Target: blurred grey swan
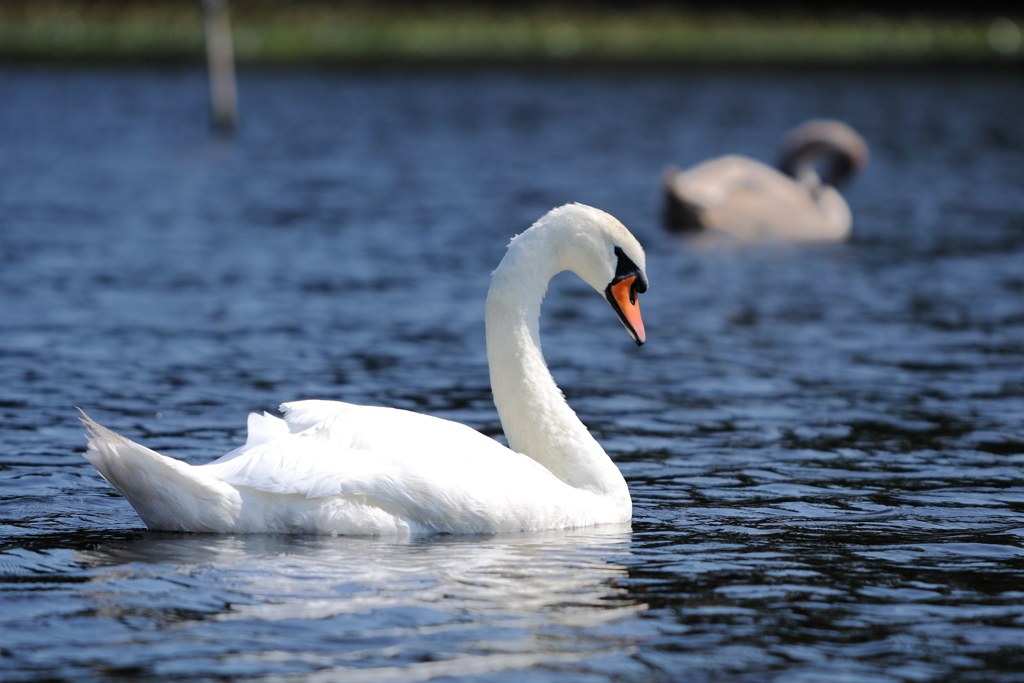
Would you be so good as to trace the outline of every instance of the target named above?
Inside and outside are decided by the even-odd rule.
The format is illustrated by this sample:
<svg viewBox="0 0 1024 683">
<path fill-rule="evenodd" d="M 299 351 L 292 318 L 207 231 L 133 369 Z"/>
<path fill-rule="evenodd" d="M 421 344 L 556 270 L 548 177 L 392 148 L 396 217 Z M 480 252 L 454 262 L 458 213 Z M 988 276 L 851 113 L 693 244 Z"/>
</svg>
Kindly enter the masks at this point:
<svg viewBox="0 0 1024 683">
<path fill-rule="evenodd" d="M 836 241 L 845 239 L 851 233 L 852 217 L 848 205 L 835 187 L 866 166 L 869 156 L 867 143 L 852 127 L 838 120 L 815 119 L 806 122 L 789 131 L 782 143 L 778 168 L 736 154 L 711 159 L 684 171 L 672 166 L 663 173 L 666 200 L 665 219 L 668 229 L 681 232 L 714 230 L 744 241 L 775 240 L 797 242 Z"/>
</svg>

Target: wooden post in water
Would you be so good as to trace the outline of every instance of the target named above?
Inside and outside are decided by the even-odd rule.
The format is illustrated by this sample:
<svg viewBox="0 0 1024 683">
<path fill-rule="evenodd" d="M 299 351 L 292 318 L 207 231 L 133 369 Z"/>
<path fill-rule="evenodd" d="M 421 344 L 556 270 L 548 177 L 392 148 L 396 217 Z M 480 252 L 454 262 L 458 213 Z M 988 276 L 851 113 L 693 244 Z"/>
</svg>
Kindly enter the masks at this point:
<svg viewBox="0 0 1024 683">
<path fill-rule="evenodd" d="M 204 19 L 206 46 L 211 94 L 211 108 L 213 125 L 219 130 L 228 131 L 233 130 L 238 121 L 237 98 L 232 40 L 227 0 L 202 0 Z"/>
</svg>

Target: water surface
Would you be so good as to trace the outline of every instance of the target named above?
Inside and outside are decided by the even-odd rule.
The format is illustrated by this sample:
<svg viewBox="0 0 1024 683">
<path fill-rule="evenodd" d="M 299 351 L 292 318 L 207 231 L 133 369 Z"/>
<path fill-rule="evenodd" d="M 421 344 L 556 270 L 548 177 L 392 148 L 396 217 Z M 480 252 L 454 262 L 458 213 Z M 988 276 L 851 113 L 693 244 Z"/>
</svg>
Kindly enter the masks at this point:
<svg viewBox="0 0 1024 683">
<path fill-rule="evenodd" d="M 1024 151 L 1024 87 L 1018 78 L 981 74 L 829 74 L 253 73 L 240 79 L 243 124 L 234 140 L 209 135 L 199 71 L 6 69 L 0 71 L 0 668 L 3 680 L 129 678 L 360 680 L 659 680 L 900 681 L 1024 679 Z M 397 406 L 461 421 L 501 438 L 488 387 L 482 319 L 488 277 L 509 239 L 550 208 L 569 200 L 592 204 L 618 215 L 648 247 L 651 290 L 642 299 L 649 344 L 636 349 L 603 299 L 569 274 L 555 279 L 541 321 L 545 355 L 570 402 L 621 467 L 634 495 L 633 527 L 469 538 L 378 539 L 154 534 L 80 456 L 85 442 L 73 408 L 80 405 L 101 422 L 168 455 L 201 464 L 243 442 L 246 413 L 312 397 Z M 735 151 L 770 160 L 784 130 L 809 116 L 840 116 L 864 133 L 874 153 L 869 170 L 846 191 L 857 224 L 850 243 L 808 248 L 701 249 L 661 231 L 656 180 L 663 166 Z"/>
</svg>

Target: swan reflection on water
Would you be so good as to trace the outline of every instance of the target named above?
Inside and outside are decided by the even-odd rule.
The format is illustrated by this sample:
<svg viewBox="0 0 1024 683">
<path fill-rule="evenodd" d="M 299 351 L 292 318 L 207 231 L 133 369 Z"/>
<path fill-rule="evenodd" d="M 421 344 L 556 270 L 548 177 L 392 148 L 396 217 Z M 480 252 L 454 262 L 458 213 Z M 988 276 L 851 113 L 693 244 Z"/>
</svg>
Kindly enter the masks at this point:
<svg viewBox="0 0 1024 683">
<path fill-rule="evenodd" d="M 396 542 L 370 538 L 269 535 L 188 535 L 150 532 L 138 541 L 109 543 L 97 549 L 76 552 L 76 559 L 92 569 L 94 585 L 111 584 L 112 592 L 101 598 L 107 604 L 133 600 L 126 590 L 134 582 L 188 576 L 191 589 L 235 593 L 228 605 L 205 618 L 225 621 L 238 620 L 318 619 L 395 607 L 421 607 L 451 615 L 473 614 L 478 629 L 480 617 L 517 618 L 559 626 L 591 626 L 643 610 L 615 582 L 628 574 L 625 567 L 606 558 L 628 555 L 629 524 L 586 529 L 467 537 L 437 536 Z"/>
<path fill-rule="evenodd" d="M 629 667 L 640 635 L 631 623 L 625 636 L 616 623 L 645 610 L 617 582 L 627 576 L 626 567 L 609 559 L 629 555 L 630 525 L 484 536 L 431 536 L 398 541 L 361 537 L 266 535 L 192 535 L 147 532 L 140 540 L 112 542 L 74 554 L 91 579 L 74 587 L 89 612 L 113 625 L 132 624 L 130 638 L 136 650 L 153 650 L 157 658 L 146 665 L 157 673 L 187 672 L 191 675 L 212 675 L 225 670 L 261 670 L 301 676 L 303 681 L 426 680 L 441 676 L 483 675 L 534 667 L 556 667 L 597 658 Z M 174 629 L 189 648 L 164 650 L 167 629 Z"/>
</svg>

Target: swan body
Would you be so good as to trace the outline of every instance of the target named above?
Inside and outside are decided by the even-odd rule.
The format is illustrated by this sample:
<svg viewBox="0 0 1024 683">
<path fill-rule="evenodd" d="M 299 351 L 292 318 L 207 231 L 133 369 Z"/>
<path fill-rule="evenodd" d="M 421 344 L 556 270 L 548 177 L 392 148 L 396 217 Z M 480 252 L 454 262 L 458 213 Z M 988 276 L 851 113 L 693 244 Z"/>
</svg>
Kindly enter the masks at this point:
<svg viewBox="0 0 1024 683">
<path fill-rule="evenodd" d="M 632 500 L 622 474 L 564 400 L 541 355 L 538 318 L 549 279 L 559 272 L 570 269 L 606 296 L 638 345 L 645 339 L 636 296 L 647 289 L 644 250 L 619 221 L 596 209 L 576 204 L 554 209 L 510 243 L 506 256 L 493 274 L 486 312 L 488 357 L 494 398 L 510 448 L 462 424 L 404 410 L 317 399 L 282 404 L 283 419 L 265 413 L 249 415 L 247 443 L 210 463 L 196 467 L 160 454 L 112 432 L 82 414 L 90 435 L 85 458 L 127 498 L 150 529 L 197 532 L 398 535 L 414 533 L 484 533 L 564 528 L 630 521 Z"/>
<path fill-rule="evenodd" d="M 745 156 L 729 155 L 709 160 L 684 171 L 671 166 L 663 175 L 666 199 L 666 222 L 671 229 L 683 231 L 709 229 L 746 241 L 783 240 L 796 242 L 837 241 L 847 238 L 852 228 L 852 216 L 848 205 L 835 187 L 867 163 L 867 145 L 856 131 L 839 121 L 813 120 L 799 126 L 788 134 L 784 142 L 778 169 Z"/>
</svg>

